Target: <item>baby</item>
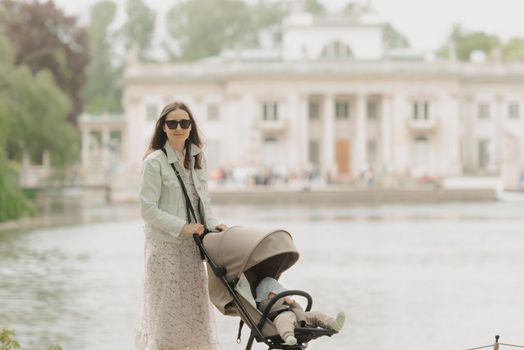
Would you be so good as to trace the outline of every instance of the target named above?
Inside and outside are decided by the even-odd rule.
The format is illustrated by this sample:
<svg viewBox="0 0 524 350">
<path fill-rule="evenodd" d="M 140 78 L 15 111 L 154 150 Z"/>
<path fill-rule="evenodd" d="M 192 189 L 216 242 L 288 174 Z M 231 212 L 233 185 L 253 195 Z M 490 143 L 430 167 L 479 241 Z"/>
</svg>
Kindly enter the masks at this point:
<svg viewBox="0 0 524 350">
<path fill-rule="evenodd" d="M 305 312 L 298 303 L 287 296 L 278 300 L 272 307 L 267 317 L 273 321 L 282 339 L 284 340 L 286 345 L 293 345 L 297 344 L 297 340 L 294 335 L 294 329 L 298 322 L 305 321 L 309 326 L 331 329 L 338 332 L 342 329 L 345 321 L 345 313 L 339 312 L 334 319 L 320 312 L 316 311 Z M 256 300 L 258 303 L 258 309 L 263 312 L 271 299 L 277 294 L 287 290 L 276 280 L 266 276 L 258 285 L 256 289 Z"/>
</svg>

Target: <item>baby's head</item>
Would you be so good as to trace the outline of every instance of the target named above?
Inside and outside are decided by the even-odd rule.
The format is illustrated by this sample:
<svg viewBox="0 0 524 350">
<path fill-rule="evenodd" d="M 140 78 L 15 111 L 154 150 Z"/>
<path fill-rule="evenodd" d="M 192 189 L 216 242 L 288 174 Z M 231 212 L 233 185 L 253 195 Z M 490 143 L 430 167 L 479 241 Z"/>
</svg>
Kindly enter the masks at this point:
<svg viewBox="0 0 524 350">
<path fill-rule="evenodd" d="M 271 298 L 282 292 L 288 290 L 282 286 L 276 279 L 270 277 L 266 277 L 257 285 L 256 292 L 256 302 L 260 302 L 266 299 Z"/>
</svg>

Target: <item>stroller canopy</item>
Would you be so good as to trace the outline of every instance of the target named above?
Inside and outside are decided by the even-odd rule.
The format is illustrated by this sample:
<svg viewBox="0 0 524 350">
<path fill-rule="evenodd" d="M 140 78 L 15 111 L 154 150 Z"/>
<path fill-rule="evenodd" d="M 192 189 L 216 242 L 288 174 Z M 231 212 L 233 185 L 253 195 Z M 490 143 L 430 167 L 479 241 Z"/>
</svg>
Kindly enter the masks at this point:
<svg viewBox="0 0 524 350">
<path fill-rule="evenodd" d="M 278 279 L 281 273 L 293 265 L 298 259 L 299 255 L 290 234 L 283 230 L 267 231 L 238 226 L 234 226 L 221 233 L 209 233 L 205 238 L 203 243 L 211 258 L 218 264 L 226 268 L 226 280 L 231 281 L 237 279 L 244 273 L 250 284 L 253 293 L 259 281 L 267 276 Z M 228 308 L 233 299 L 219 278 L 215 276 L 208 264 L 209 288 L 209 293 L 212 303 L 225 315 L 238 315 L 235 308 Z"/>
</svg>

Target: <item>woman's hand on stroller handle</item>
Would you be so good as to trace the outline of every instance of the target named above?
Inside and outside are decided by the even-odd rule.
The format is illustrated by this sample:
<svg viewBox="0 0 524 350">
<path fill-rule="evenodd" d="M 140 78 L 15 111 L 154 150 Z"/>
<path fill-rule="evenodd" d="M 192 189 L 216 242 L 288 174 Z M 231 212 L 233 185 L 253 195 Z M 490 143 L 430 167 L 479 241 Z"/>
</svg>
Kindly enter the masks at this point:
<svg viewBox="0 0 524 350">
<path fill-rule="evenodd" d="M 197 224 L 187 224 L 183 226 L 181 234 L 184 236 L 188 236 L 197 235 L 199 236 L 203 234 L 204 232 L 204 226 L 201 224 L 195 223 Z"/>
</svg>

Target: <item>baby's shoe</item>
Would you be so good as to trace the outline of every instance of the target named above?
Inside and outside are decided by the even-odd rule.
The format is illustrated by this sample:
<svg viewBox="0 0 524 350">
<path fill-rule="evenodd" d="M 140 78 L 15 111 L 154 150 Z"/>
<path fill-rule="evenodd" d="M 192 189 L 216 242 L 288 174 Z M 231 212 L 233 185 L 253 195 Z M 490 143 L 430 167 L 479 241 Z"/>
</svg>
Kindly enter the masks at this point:
<svg viewBox="0 0 524 350">
<path fill-rule="evenodd" d="M 290 346 L 295 345 L 297 344 L 297 340 L 294 336 L 290 335 L 291 336 L 286 337 L 285 342 L 285 344 Z"/>
<path fill-rule="evenodd" d="M 345 315 L 343 312 L 339 312 L 337 315 L 335 320 L 330 324 L 330 328 L 338 332 L 339 331 L 342 329 L 345 321 Z"/>
</svg>

